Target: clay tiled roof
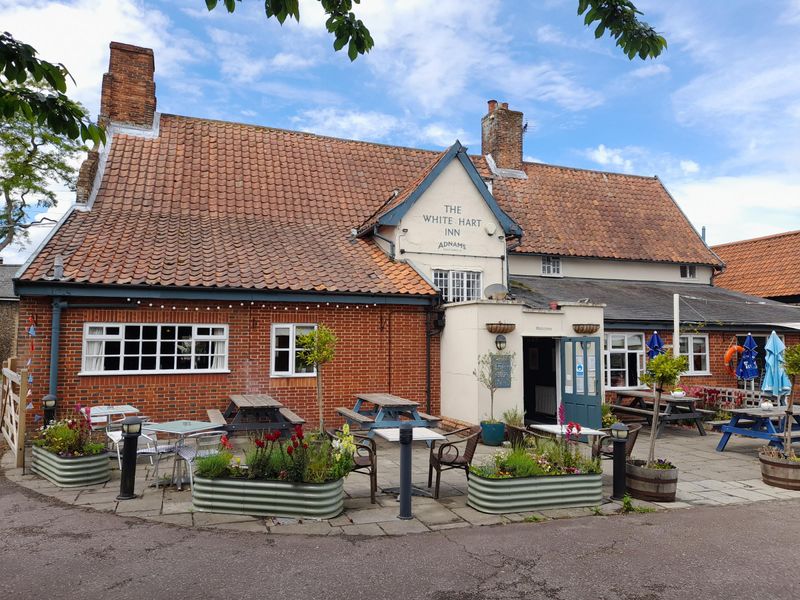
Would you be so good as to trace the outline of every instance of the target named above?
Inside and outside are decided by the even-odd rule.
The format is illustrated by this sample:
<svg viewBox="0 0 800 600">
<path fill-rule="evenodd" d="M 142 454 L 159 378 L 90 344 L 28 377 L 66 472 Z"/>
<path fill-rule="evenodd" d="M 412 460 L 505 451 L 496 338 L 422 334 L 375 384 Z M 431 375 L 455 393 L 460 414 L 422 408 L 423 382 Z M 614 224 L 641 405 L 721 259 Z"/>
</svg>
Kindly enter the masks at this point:
<svg viewBox="0 0 800 600">
<path fill-rule="evenodd" d="M 561 167 L 535 163 L 524 163 L 524 169 L 529 179 L 495 179 L 493 193 L 505 211 L 520 224 L 524 232 L 521 246 L 515 251 L 582 257 L 720 265 L 718 258 L 709 250 L 670 196 L 658 178 L 627 175 Z"/>
<path fill-rule="evenodd" d="M 115 134 L 99 191 L 90 211 L 75 211 L 24 273 L 22 280 L 40 280 L 52 275 L 53 258 L 60 254 L 64 259 L 64 281 L 103 284 L 186 286 L 387 294 L 432 294 L 436 292 L 408 264 L 391 261 L 372 241 L 351 239 L 351 229 L 375 211 L 376 206 L 396 188 L 414 180 L 436 154 L 431 152 L 326 138 L 300 133 L 162 114 L 158 139 Z"/>
<path fill-rule="evenodd" d="M 144 285 L 382 294 L 430 295 L 436 292 L 407 264 L 390 260 L 370 239 L 353 239 L 350 231 L 396 205 L 417 187 L 445 153 L 330 138 L 300 132 L 161 114 L 159 137 L 153 138 L 115 133 L 96 198 L 88 210 L 75 210 L 26 269 L 22 281 L 46 281 L 51 278 L 54 259 L 60 254 L 64 260 L 64 281 L 76 283 Z M 718 264 L 716 257 L 707 249 L 657 179 L 525 163 L 528 179 L 495 179 L 493 191 L 499 206 L 523 227 L 521 252 L 660 261 Z M 472 158 L 482 177 L 490 176 L 483 157 Z M 401 192 L 386 205 L 394 190 Z"/>
<path fill-rule="evenodd" d="M 726 265 L 725 270 L 714 279 L 716 285 L 745 293 L 766 297 L 800 296 L 800 230 L 780 234 L 714 246 L 713 250 L 722 258 Z"/>
</svg>

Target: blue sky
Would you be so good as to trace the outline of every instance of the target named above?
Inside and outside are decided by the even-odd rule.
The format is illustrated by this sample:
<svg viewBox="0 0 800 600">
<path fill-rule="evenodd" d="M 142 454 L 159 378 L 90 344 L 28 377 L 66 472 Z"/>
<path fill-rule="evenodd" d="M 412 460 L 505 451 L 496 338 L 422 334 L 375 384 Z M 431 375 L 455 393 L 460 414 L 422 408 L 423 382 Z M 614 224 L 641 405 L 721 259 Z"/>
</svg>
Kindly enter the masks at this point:
<svg viewBox="0 0 800 600">
<path fill-rule="evenodd" d="M 145 45 L 155 49 L 158 107 L 164 112 L 232 120 L 402 145 L 441 149 L 458 138 L 475 152 L 480 151 L 480 120 L 491 97 L 523 111 L 529 124 L 524 153 L 528 159 L 563 165 L 660 176 L 697 228 L 706 225 L 711 244 L 800 228 L 800 0 L 638 1 L 647 21 L 668 38 L 669 50 L 656 61 L 627 60 L 609 38 L 597 40 L 576 15 L 577 0 L 502 1 L 420 0 L 364 0 L 358 10 L 377 43 L 372 53 L 351 63 L 343 53 L 334 53 L 317 1 L 301 1 L 301 22 L 281 26 L 263 17 L 262 3 L 246 0 L 235 14 L 206 11 L 204 0 L 143 1 L 139 0 L 0 1 L 0 23 L 14 35 L 35 45 L 43 57 L 64 62 L 72 71 L 78 84 L 71 92 L 96 114 L 101 77 L 107 66 L 109 40 Z M 53 213 L 62 212 L 71 199 L 68 193 Z M 25 255 L 16 249 L 4 252 L 7 258 Z"/>
</svg>

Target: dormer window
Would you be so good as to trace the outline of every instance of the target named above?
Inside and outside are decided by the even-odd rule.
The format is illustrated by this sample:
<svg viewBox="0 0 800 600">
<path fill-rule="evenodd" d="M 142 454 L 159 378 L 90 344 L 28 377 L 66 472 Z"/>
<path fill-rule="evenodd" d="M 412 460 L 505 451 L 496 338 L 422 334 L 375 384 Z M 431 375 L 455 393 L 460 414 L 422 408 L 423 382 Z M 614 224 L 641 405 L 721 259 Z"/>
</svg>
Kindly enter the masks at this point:
<svg viewBox="0 0 800 600">
<path fill-rule="evenodd" d="M 445 302 L 458 302 L 476 300 L 481 299 L 481 272 L 475 271 L 437 270 L 433 270 L 433 281 L 435 286 L 438 287 Z"/>
<path fill-rule="evenodd" d="M 683 279 L 696 279 L 696 265 L 680 265 L 680 277 Z"/>
<path fill-rule="evenodd" d="M 561 268 L 560 257 L 556 256 L 542 256 L 542 269 L 541 271 L 542 275 L 551 276 L 561 276 Z"/>
</svg>

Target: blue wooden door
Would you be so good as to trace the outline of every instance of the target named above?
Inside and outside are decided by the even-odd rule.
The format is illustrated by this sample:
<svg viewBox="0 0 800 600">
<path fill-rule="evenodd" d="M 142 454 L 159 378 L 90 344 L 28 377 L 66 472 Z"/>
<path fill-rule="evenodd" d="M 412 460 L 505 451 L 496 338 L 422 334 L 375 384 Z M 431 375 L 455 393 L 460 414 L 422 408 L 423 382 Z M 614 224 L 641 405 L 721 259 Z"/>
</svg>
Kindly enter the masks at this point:
<svg viewBox="0 0 800 600">
<path fill-rule="evenodd" d="M 600 360 L 601 342 L 600 337 L 568 337 L 561 339 L 561 400 L 565 407 L 567 422 L 574 421 L 586 427 L 601 428 L 601 364 Z"/>
</svg>

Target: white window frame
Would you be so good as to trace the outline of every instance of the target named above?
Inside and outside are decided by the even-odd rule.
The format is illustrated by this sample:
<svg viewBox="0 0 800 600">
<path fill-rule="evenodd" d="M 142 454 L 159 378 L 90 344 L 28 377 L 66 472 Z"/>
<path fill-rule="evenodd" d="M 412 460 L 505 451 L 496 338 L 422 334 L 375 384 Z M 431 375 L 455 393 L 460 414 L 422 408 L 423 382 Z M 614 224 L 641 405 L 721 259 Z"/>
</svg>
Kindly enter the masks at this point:
<svg viewBox="0 0 800 600">
<path fill-rule="evenodd" d="M 625 380 L 627 383 L 629 374 L 628 369 L 627 355 L 634 352 L 637 356 L 637 365 L 638 369 L 637 376 L 637 382 L 644 371 L 646 363 L 646 338 L 644 332 L 622 331 L 606 331 L 604 338 L 604 377 L 605 389 L 611 391 L 616 390 L 647 389 L 643 384 L 634 385 L 614 386 L 611 383 L 611 359 L 610 354 L 615 353 L 622 353 L 626 355 L 625 368 Z M 628 350 L 628 336 L 639 335 L 642 340 L 642 346 L 641 350 Z M 611 349 L 611 340 L 612 336 L 625 336 L 625 349 Z"/>
<path fill-rule="evenodd" d="M 681 279 L 697 279 L 697 270 L 696 265 L 685 264 L 680 266 L 680 275 Z"/>
<path fill-rule="evenodd" d="M 711 375 L 710 368 L 710 343 L 708 334 L 681 334 L 679 337 L 679 355 L 688 357 L 689 369 L 682 375 L 693 375 L 697 376 L 702 375 Z M 693 356 L 702 355 L 693 351 L 693 338 L 700 338 L 704 340 L 705 344 L 705 353 L 704 351 L 706 370 L 694 370 Z M 687 353 L 680 352 L 680 342 L 686 339 L 687 347 Z"/>
<path fill-rule="evenodd" d="M 562 277 L 561 262 L 561 256 L 541 256 L 541 273 L 543 276 L 556 277 Z"/>
<path fill-rule="evenodd" d="M 444 301 L 448 303 L 453 302 L 461 302 L 479 300 L 483 297 L 483 278 L 482 271 L 471 269 L 448 269 L 438 268 L 433 270 L 433 278 L 434 284 L 441 290 Z M 447 287 L 443 288 L 436 283 L 437 274 L 447 273 Z M 470 283 L 474 283 L 474 290 L 477 295 L 473 298 L 467 298 L 467 293 L 470 288 Z M 460 288 L 461 298 L 457 300 L 453 299 L 457 297 L 454 293 L 455 288 Z"/>
<path fill-rule="evenodd" d="M 201 323 L 103 322 L 86 322 L 83 329 L 81 371 L 78 376 L 148 375 L 230 373 L 228 366 L 229 346 L 229 325 L 219 323 Z M 145 355 L 155 357 L 156 369 L 124 369 L 125 351 L 125 326 L 157 327 L 157 337 L 153 340 L 144 340 L 140 337 L 136 340 L 126 340 L 130 342 L 154 342 L 156 346 L 156 355 Z M 189 356 L 191 368 L 185 369 L 160 369 L 161 357 L 161 343 L 174 341 L 178 345 L 177 332 L 178 327 L 192 327 L 192 352 Z M 224 352 L 210 356 L 221 357 L 222 364 L 214 368 L 195 368 L 195 346 L 195 342 L 224 342 Z M 120 370 L 98 370 L 90 368 L 88 364 L 90 358 L 98 357 L 105 358 L 105 341 L 120 342 Z M 176 327 L 176 340 L 161 340 L 162 327 Z M 198 329 L 223 328 L 223 335 L 198 335 Z M 89 344 L 93 342 L 103 342 L 101 354 L 89 354 Z M 105 333 L 107 327 L 119 327 L 119 334 L 109 334 Z M 90 328 L 103 327 L 103 334 L 90 334 Z M 141 360 L 141 347 L 137 355 Z M 178 353 L 168 355 L 177 358 Z M 211 357 L 209 365 L 214 361 Z"/>
<path fill-rule="evenodd" d="M 295 360 L 297 349 L 296 343 L 297 335 L 296 331 L 298 327 L 309 327 L 316 331 L 318 326 L 314 323 L 271 323 L 270 348 L 270 376 L 274 378 L 289 378 L 316 377 L 317 373 L 314 367 L 312 371 L 299 373 L 295 371 Z M 275 369 L 276 347 L 275 339 L 276 335 L 276 329 L 289 328 L 291 333 L 290 334 L 289 346 L 288 350 L 290 357 L 289 366 L 289 371 L 278 371 Z M 287 349 L 283 348 L 280 351 L 287 351 Z"/>
</svg>

